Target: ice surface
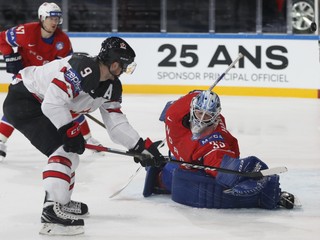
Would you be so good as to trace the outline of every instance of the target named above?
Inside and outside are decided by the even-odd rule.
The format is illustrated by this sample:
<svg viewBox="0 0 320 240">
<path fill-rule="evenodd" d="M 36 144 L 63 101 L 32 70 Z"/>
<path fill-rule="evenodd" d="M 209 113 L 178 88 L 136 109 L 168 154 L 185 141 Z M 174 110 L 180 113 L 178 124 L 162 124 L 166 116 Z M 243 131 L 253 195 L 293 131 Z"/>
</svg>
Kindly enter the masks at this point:
<svg viewBox="0 0 320 240">
<path fill-rule="evenodd" d="M 42 170 L 46 162 L 46 157 L 41 154 L 16 130 L 7 143 L 8 149 L 7 158 L 0 165 L 0 240 L 22 239 L 26 240 L 47 239 L 83 239 L 87 240 L 168 239 L 182 240 L 191 239 L 266 240 L 272 239 L 309 240 L 319 239 L 320 233 L 320 102 L 316 99 L 272 98 L 254 97 L 239 97 L 221 96 L 222 110 L 230 131 L 238 138 L 242 157 L 256 155 L 267 163 L 270 167 L 288 166 L 289 172 L 281 174 L 281 188 L 298 196 L 303 206 L 299 209 L 285 210 L 238 209 L 234 210 L 198 209 L 177 204 L 167 196 L 155 196 L 143 198 L 142 193 L 145 171 L 141 171 L 119 195 L 110 200 L 109 196 L 122 187 L 139 166 L 129 157 L 109 153 L 104 156 L 92 155 L 89 151 L 81 156 L 81 162 L 76 175 L 77 179 L 73 199 L 83 201 L 89 205 L 90 215 L 85 221 L 85 235 L 70 237 L 47 237 L 38 234 L 41 226 L 40 219 L 44 194 L 42 187 Z M 165 137 L 163 125 L 158 119 L 160 112 L 167 101 L 179 97 L 175 95 L 123 95 L 123 110 L 132 124 L 142 135 L 157 141 Z M 106 146 L 120 149 L 124 148 L 112 143 L 105 132 L 100 126 L 88 119 L 94 136 Z M 5 93 L 0 93 L 0 102 L 4 101 Z M 99 112 L 91 114 L 99 119 Z M 165 155 L 167 148 L 161 149 Z"/>
</svg>

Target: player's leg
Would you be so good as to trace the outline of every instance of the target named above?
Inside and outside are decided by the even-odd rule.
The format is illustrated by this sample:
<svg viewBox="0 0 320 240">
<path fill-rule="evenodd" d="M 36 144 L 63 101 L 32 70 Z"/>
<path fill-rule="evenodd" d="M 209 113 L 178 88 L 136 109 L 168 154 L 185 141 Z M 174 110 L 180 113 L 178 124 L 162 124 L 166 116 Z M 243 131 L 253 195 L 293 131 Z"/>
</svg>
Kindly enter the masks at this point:
<svg viewBox="0 0 320 240">
<path fill-rule="evenodd" d="M 1 161 L 6 157 L 7 149 L 6 143 L 8 139 L 12 134 L 14 130 L 14 127 L 9 123 L 5 117 L 6 116 L 3 116 L 0 122 L 0 161 Z"/>
</svg>

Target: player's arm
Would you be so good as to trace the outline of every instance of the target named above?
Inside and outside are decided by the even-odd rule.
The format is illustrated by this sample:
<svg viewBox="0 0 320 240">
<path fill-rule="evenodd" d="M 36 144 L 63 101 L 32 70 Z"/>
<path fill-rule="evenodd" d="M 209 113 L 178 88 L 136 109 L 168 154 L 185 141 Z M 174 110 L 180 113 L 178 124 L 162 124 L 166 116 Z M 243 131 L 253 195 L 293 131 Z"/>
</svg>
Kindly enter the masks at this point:
<svg viewBox="0 0 320 240">
<path fill-rule="evenodd" d="M 140 136 L 136 130 L 132 126 L 129 122 L 125 114 L 123 114 L 121 110 L 121 106 L 119 102 L 108 102 L 103 104 L 100 108 L 100 112 L 107 130 L 110 137 L 112 141 L 125 147 L 128 149 L 132 149 L 136 144 L 139 140 Z"/>
<path fill-rule="evenodd" d="M 48 88 L 45 96 L 41 106 L 43 112 L 50 120 L 54 124 L 58 131 L 61 136 L 63 143 L 63 147 L 66 152 L 72 152 L 80 154 L 84 153 L 85 147 L 85 141 L 81 133 L 79 123 L 73 121 L 73 119 L 69 109 L 67 106 L 71 101 L 77 94 L 77 93 L 72 90 L 74 89 L 71 84 L 63 80 L 62 81 L 63 77 L 60 79 L 57 78 L 53 79 Z"/>
<path fill-rule="evenodd" d="M 0 37 L 0 50 L 2 53 L 4 57 L 4 59 L 6 63 L 6 71 L 9 73 L 17 74 L 23 67 L 21 55 L 17 52 L 15 53 L 13 49 L 15 47 L 22 46 L 26 35 L 25 32 L 24 25 L 19 25 L 19 26 L 11 28 L 5 31 L 1 32 Z"/>
<path fill-rule="evenodd" d="M 148 137 L 144 140 L 129 122 L 126 116 L 121 111 L 121 107 L 120 102 L 114 101 L 116 102 L 106 102 L 100 107 L 100 111 L 105 125 L 109 135 L 112 141 L 125 147 L 131 151 L 131 152 L 142 153 L 150 155 L 150 158 L 141 159 L 139 158 L 134 158 L 135 162 L 139 163 L 143 166 L 158 166 L 162 164 L 165 160 L 157 148 L 157 143 L 153 143 Z"/>
</svg>

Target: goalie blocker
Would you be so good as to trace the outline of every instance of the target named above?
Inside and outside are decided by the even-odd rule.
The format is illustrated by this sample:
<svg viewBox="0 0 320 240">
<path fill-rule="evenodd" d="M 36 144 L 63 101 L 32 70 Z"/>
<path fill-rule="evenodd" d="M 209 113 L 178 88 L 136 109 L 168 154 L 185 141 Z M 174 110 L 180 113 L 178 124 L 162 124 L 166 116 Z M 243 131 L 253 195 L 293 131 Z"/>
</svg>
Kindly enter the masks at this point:
<svg viewBox="0 0 320 240">
<path fill-rule="evenodd" d="M 143 193 L 144 197 L 148 197 L 154 194 L 171 194 L 172 200 L 178 203 L 193 207 L 202 208 L 253 208 L 276 209 L 282 206 L 289 209 L 294 208 L 294 196 L 289 193 L 281 191 L 278 175 L 267 176 L 257 179 L 219 172 L 216 178 L 208 175 L 202 170 L 192 171 L 180 168 L 178 164 L 168 163 L 161 167 L 150 167 L 146 168 L 147 171 Z M 242 159 L 235 159 L 225 155 L 220 167 L 243 172 L 252 172 L 262 170 L 268 168 L 266 164 L 256 157 L 252 156 Z"/>
</svg>

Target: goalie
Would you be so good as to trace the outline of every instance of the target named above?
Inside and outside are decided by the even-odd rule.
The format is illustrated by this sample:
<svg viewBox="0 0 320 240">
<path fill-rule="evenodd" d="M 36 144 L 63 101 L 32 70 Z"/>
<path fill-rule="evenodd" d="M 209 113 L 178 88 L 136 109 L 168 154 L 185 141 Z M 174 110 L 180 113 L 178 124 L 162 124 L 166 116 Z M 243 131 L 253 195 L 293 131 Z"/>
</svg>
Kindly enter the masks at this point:
<svg viewBox="0 0 320 240">
<path fill-rule="evenodd" d="M 177 160 L 210 166 L 224 168 L 241 172 L 255 172 L 269 168 L 265 163 L 256 157 L 252 156 L 245 158 L 241 158 L 237 139 L 227 130 L 225 119 L 221 113 L 221 103 L 217 94 L 210 91 L 193 91 L 177 100 L 167 104 L 161 115 L 160 120 L 165 122 L 166 139 L 169 149 L 169 156 Z M 281 206 L 290 209 L 294 207 L 294 196 L 286 192 L 281 192 L 278 175 L 267 176 L 257 179 L 245 177 L 233 174 L 218 172 L 211 170 L 197 170 L 169 162 L 159 167 L 146 167 L 147 171 L 143 193 L 146 198 L 154 194 L 171 194 L 172 200 L 185 205 L 201 208 L 254 208 L 275 209 Z"/>
</svg>

